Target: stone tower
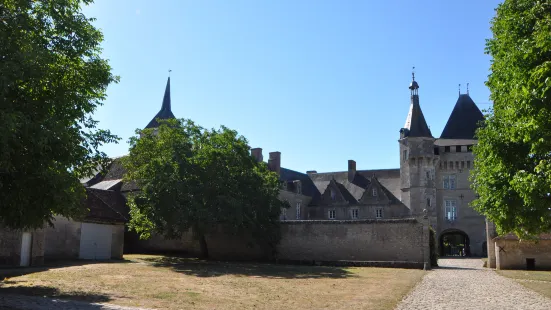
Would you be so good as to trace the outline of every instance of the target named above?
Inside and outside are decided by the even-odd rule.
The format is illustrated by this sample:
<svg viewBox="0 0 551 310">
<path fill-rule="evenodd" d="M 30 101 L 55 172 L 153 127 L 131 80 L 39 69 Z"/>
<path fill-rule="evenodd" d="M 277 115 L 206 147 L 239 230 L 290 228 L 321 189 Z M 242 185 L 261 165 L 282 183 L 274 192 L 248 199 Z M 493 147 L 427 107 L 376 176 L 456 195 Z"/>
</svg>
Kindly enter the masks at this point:
<svg viewBox="0 0 551 310">
<path fill-rule="evenodd" d="M 436 198 L 435 175 L 435 168 L 438 161 L 438 157 L 435 153 L 434 139 L 426 122 L 419 103 L 419 97 L 418 92 L 419 86 L 412 73 L 413 79 L 409 87 L 411 94 L 411 101 L 408 115 L 404 127 L 400 131 L 400 138 L 399 142 L 400 150 L 400 170 L 401 196 L 402 202 L 411 210 L 411 215 L 416 217 L 424 215 L 425 208 L 431 221 L 436 221 Z"/>
</svg>

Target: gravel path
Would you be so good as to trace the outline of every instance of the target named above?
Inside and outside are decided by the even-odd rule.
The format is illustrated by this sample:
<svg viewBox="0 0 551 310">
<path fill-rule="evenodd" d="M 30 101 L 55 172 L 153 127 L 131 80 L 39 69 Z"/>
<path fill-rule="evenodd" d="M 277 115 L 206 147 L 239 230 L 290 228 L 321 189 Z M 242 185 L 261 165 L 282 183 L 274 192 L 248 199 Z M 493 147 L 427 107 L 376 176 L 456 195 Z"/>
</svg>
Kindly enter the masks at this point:
<svg viewBox="0 0 551 310">
<path fill-rule="evenodd" d="M 483 268 L 481 259 L 439 259 L 440 267 L 429 272 L 415 288 L 398 306 L 396 310 L 454 309 L 478 309 L 491 310 L 496 309 L 551 310 L 551 300 L 522 286 L 511 279 L 500 276 L 495 271 Z"/>
<path fill-rule="evenodd" d="M 33 296 L 11 295 L 0 295 L 0 310 L 48 310 L 52 309 L 61 310 L 75 310 L 79 309 L 84 310 L 146 310 L 142 308 L 125 307 L 108 304 L 98 303 L 90 303 L 75 301 L 64 300 Z"/>
</svg>

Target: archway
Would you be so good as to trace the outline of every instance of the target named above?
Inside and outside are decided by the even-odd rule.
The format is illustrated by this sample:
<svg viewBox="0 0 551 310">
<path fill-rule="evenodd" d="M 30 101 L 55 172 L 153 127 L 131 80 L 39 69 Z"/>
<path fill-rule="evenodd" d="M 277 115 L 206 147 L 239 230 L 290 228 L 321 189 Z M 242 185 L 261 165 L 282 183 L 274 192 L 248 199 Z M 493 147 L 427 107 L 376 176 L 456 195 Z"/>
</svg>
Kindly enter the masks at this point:
<svg viewBox="0 0 551 310">
<path fill-rule="evenodd" d="M 470 256 L 470 243 L 468 235 L 464 232 L 460 230 L 456 229 L 449 229 L 441 233 L 439 241 L 440 253 L 440 257 L 451 256 Z"/>
</svg>

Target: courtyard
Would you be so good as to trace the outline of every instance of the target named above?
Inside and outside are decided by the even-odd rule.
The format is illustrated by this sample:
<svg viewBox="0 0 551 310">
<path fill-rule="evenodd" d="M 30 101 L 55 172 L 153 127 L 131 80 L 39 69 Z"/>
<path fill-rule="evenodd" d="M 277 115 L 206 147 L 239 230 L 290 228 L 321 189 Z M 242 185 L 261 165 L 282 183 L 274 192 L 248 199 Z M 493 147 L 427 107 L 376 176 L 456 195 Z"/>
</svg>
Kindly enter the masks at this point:
<svg viewBox="0 0 551 310">
<path fill-rule="evenodd" d="M 421 270 L 380 268 L 351 268 L 219 262 L 208 262 L 195 259 L 170 256 L 146 255 L 125 255 L 125 260 L 120 262 L 94 263 L 74 262 L 63 265 L 43 268 L 13 269 L 0 270 L 0 294 L 28 295 L 83 301 L 90 303 L 102 303 L 130 307 L 165 309 L 353 309 L 393 309 L 423 277 L 427 273 Z M 4 306 L 0 295 L 0 309 Z"/>
</svg>

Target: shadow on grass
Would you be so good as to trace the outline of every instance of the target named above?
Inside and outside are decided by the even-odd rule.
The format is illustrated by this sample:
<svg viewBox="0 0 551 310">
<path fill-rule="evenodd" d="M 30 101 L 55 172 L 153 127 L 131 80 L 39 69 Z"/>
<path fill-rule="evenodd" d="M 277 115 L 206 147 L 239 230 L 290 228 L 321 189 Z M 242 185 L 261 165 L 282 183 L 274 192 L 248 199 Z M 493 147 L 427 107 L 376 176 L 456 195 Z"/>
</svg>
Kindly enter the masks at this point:
<svg viewBox="0 0 551 310">
<path fill-rule="evenodd" d="M 54 298 L 75 300 L 80 301 L 93 303 L 106 302 L 111 301 L 110 297 L 106 295 L 96 294 L 85 292 L 61 292 L 56 288 L 41 286 L 14 286 L 6 287 L 0 281 L 0 296 L 5 295 L 19 295 L 43 297 L 50 297 Z M 46 305 L 51 303 L 51 309 L 57 309 L 56 303 L 57 302 L 45 299 L 40 301 Z M 0 299 L 0 305 L 6 301 Z M 89 305 L 94 307 L 89 309 L 94 309 L 95 305 Z M 100 309 L 99 305 L 97 308 Z"/>
<path fill-rule="evenodd" d="M 271 278 L 302 279 L 331 278 L 345 278 L 356 277 L 356 275 L 343 268 L 337 267 L 293 265 L 284 265 L 250 262 L 246 263 L 240 262 L 228 262 L 200 260 L 195 258 L 172 256 L 166 256 L 162 257 L 142 258 L 138 259 L 156 267 L 165 267 L 170 268 L 176 272 L 199 277 L 215 277 L 219 276 L 230 275 Z"/>
<path fill-rule="evenodd" d="M 133 263 L 133 261 L 127 260 L 108 260 L 104 261 L 86 260 L 52 260 L 45 262 L 42 266 L 20 267 L 0 267 L 0 281 L 3 279 L 21 276 L 38 272 L 61 268 L 76 266 L 80 266 L 94 264 L 107 264 L 105 263 L 114 264 Z"/>
</svg>

